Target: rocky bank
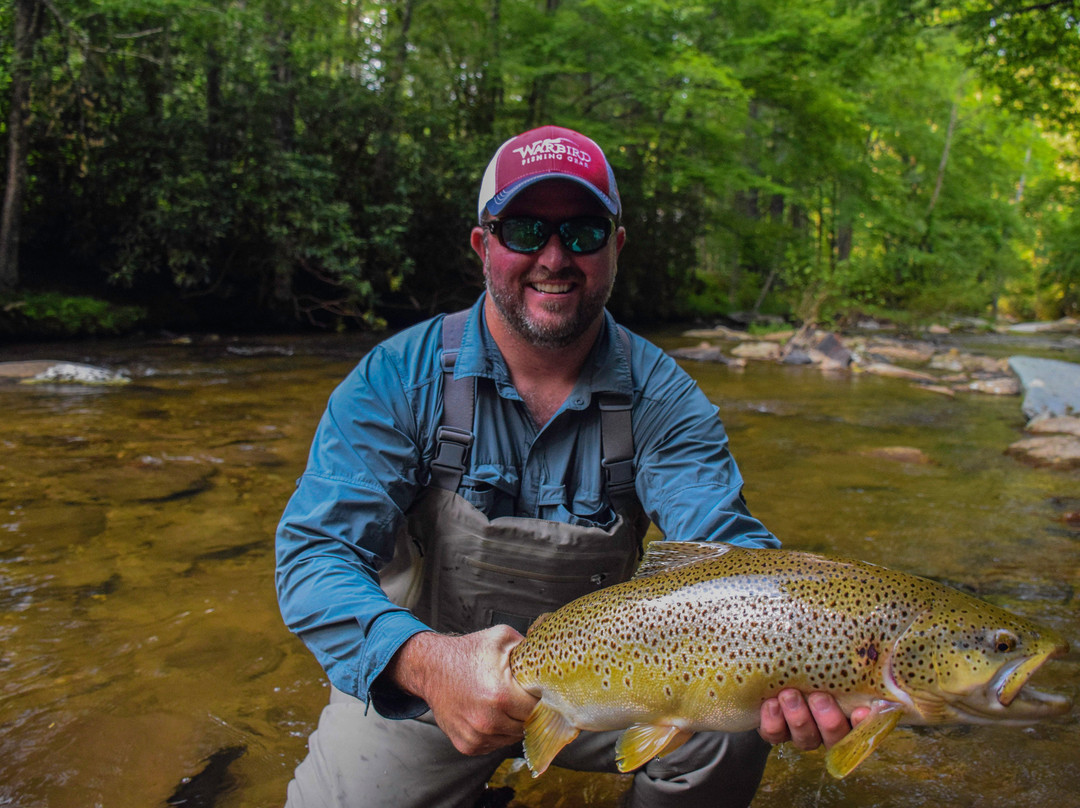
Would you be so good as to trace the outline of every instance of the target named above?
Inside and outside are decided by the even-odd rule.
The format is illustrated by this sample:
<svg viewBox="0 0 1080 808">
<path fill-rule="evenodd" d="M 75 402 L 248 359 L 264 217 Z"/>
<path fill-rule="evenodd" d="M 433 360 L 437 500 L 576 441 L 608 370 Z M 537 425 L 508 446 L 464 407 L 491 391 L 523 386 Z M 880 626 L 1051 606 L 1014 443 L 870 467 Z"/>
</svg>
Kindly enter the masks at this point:
<svg viewBox="0 0 1080 808">
<path fill-rule="evenodd" d="M 795 331 L 780 332 L 761 337 L 726 327 L 685 332 L 685 336 L 700 340 L 696 346 L 672 350 L 671 355 L 681 359 L 718 362 L 737 369 L 746 367 L 748 362 L 765 361 L 814 366 L 826 373 L 868 373 L 905 380 L 932 395 L 955 396 L 965 394 L 1024 397 L 1021 408 L 1028 421 L 1025 430 L 1029 435 L 1007 447 L 1008 453 L 1026 462 L 1064 470 L 1080 468 L 1080 364 L 1025 356 L 996 358 L 942 346 L 930 340 L 907 339 L 878 335 L 845 335 L 808 326 Z M 1047 326 L 1080 335 L 1080 325 L 1075 321 L 1059 321 Z M 1042 324 L 1022 324 L 1008 328 L 1016 333 L 1034 333 Z M 930 333 L 948 333 L 944 328 Z"/>
</svg>

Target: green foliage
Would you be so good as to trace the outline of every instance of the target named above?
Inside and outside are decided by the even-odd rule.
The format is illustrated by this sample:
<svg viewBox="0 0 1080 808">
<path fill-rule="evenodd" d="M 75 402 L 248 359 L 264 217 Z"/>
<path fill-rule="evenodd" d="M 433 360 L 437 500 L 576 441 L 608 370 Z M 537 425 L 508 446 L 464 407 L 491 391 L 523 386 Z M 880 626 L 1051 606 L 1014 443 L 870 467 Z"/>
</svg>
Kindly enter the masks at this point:
<svg viewBox="0 0 1080 808">
<path fill-rule="evenodd" d="M 29 293 L 0 301 L 0 320 L 10 332 L 43 337 L 59 337 L 85 335 L 116 335 L 126 333 L 142 325 L 148 314 L 142 307 L 116 304 L 92 297 L 67 295 L 51 292 Z"/>
<path fill-rule="evenodd" d="M 765 0 L 486 0 L 231 0 L 208 7 L 167 0 L 74 0 L 64 4 L 41 3 L 34 62 L 22 245 L 23 276 L 42 289 L 52 285 L 97 292 L 110 283 L 136 299 L 170 300 L 210 325 L 372 327 L 466 305 L 482 283 L 468 241 L 480 173 L 497 144 L 527 127 L 553 122 L 581 129 L 603 144 L 620 180 L 628 238 L 611 307 L 620 317 L 645 320 L 754 309 L 813 320 L 876 307 L 986 315 L 1000 308 L 1073 311 L 1078 303 L 1076 197 L 1062 166 L 1075 158 L 1073 142 L 1047 130 L 1075 116 L 1075 1 L 1033 5 L 952 0 L 813 0 L 797 4 Z M 6 122 L 10 97 L 11 45 L 0 35 L 0 113 Z M 0 26 L 11 27 L 10 4 L 0 4 Z"/>
</svg>

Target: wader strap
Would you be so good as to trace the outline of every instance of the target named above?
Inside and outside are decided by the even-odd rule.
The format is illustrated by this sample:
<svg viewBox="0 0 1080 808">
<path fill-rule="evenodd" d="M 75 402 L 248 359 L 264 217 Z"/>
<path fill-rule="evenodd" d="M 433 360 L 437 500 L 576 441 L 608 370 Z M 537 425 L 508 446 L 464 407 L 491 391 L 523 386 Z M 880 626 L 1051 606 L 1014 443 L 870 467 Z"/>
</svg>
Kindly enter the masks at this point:
<svg viewBox="0 0 1080 808">
<path fill-rule="evenodd" d="M 471 377 L 455 378 L 454 369 L 469 311 L 464 310 L 446 316 L 443 321 L 442 352 L 443 396 L 443 417 L 436 434 L 436 453 L 431 465 L 431 485 L 456 493 L 467 466 L 468 453 L 474 438 L 472 431 L 475 402 L 475 380 Z M 608 495 L 613 508 L 617 509 L 635 500 L 633 456 L 634 450 L 631 415 L 632 396 L 616 393 L 600 393 L 598 399 L 601 416 L 602 462 Z M 619 335 L 629 363 L 631 343 L 628 333 L 619 326 Z"/>
<path fill-rule="evenodd" d="M 467 465 L 468 452 L 473 442 L 472 428 L 475 399 L 475 379 L 471 377 L 455 378 L 454 369 L 459 352 L 468 310 L 463 310 L 447 316 L 443 319 L 442 356 L 441 360 L 443 379 L 443 417 L 436 434 L 437 443 L 435 456 L 431 464 L 431 485 L 456 493 Z"/>
<path fill-rule="evenodd" d="M 633 464 L 634 447 L 631 416 L 632 396 L 614 393 L 603 393 L 598 396 L 601 415 L 602 463 L 608 495 L 612 506 L 617 510 L 633 501 L 636 497 L 634 486 L 635 469 Z M 631 342 L 627 331 L 620 326 L 618 330 L 628 363 L 630 362 Z"/>
</svg>

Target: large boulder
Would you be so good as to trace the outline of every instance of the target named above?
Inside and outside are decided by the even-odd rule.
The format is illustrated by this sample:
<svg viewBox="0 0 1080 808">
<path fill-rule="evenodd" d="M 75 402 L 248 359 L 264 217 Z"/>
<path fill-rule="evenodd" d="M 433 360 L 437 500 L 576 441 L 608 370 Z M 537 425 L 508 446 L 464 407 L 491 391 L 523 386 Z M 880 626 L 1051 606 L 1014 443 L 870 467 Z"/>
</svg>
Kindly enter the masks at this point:
<svg viewBox="0 0 1080 808">
<path fill-rule="evenodd" d="M 1015 356 L 1009 358 L 1009 365 L 1019 378 L 1025 392 L 1022 408 L 1024 415 L 1029 419 L 1080 414 L 1080 364 L 1062 361 L 1024 356 Z"/>
</svg>

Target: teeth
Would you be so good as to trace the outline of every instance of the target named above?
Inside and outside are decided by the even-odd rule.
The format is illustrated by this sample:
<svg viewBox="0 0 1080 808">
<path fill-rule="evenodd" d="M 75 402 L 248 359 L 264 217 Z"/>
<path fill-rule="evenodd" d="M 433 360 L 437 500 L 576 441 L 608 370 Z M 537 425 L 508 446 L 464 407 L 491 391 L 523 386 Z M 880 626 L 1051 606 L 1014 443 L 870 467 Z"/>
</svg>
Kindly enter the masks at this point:
<svg viewBox="0 0 1080 808">
<path fill-rule="evenodd" d="M 534 288 L 543 293 L 558 294 L 569 292 L 572 287 L 571 284 L 535 283 Z"/>
</svg>

